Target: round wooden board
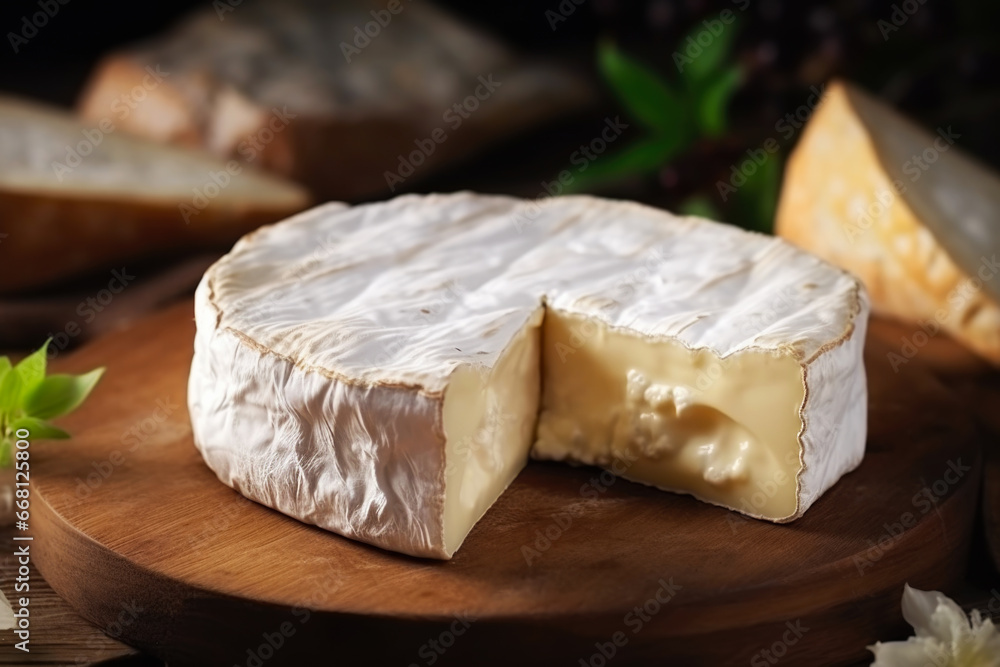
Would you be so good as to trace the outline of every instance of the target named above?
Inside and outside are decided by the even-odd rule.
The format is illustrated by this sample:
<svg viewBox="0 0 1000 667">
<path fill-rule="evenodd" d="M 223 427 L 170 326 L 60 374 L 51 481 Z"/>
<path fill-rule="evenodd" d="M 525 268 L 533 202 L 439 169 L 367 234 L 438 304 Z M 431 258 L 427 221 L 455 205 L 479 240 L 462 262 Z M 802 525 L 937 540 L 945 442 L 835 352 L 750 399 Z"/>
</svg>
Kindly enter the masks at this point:
<svg viewBox="0 0 1000 667">
<path fill-rule="evenodd" d="M 898 604 L 904 583 L 945 591 L 962 578 L 974 515 L 980 469 L 977 437 L 960 402 L 913 360 L 894 372 L 887 359 L 892 346 L 869 339 L 870 435 L 866 460 L 814 505 L 804 518 L 790 525 L 765 524 L 691 499 L 604 476 L 596 469 L 532 463 L 478 524 L 452 562 L 431 562 L 388 553 L 308 526 L 246 500 L 225 486 L 204 466 L 192 443 L 185 399 L 194 328 L 190 303 L 184 303 L 94 343 L 56 365 L 73 373 L 106 364 L 107 375 L 84 409 L 63 421 L 75 437 L 68 443 L 32 443 L 32 524 L 36 562 L 51 586 L 85 616 L 123 640 L 179 664 L 266 666 L 280 664 L 491 665 L 605 665 L 655 664 L 704 665 L 752 664 L 817 665 L 864 659 L 866 645 L 904 631 Z"/>
</svg>

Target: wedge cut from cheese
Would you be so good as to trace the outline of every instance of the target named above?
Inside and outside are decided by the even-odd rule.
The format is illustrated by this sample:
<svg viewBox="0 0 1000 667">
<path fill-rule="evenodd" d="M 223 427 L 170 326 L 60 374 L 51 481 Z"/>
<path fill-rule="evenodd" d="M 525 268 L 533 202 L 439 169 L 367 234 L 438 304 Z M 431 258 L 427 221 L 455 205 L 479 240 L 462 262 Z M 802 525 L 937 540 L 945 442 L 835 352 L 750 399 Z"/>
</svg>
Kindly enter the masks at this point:
<svg viewBox="0 0 1000 667">
<path fill-rule="evenodd" d="M 207 272 L 196 294 L 197 335 L 188 395 L 196 445 L 219 478 L 248 497 L 292 516 L 358 540 L 412 555 L 448 559 L 531 456 L 604 466 L 621 476 L 774 521 L 793 521 L 863 457 L 867 407 L 862 352 L 868 310 L 866 293 L 854 277 L 776 239 L 635 204 L 571 196 L 540 202 L 463 193 L 409 197 L 363 206 L 326 205 L 252 233 Z"/>
<path fill-rule="evenodd" d="M 446 442 L 445 452 L 444 545 L 446 555 L 454 554 L 472 527 L 525 466 L 532 443 L 540 389 L 540 328 L 543 312 L 540 308 L 516 335 L 492 368 L 463 365 L 450 376 L 442 411 L 442 417 Z"/>
<path fill-rule="evenodd" d="M 800 246 L 854 273 L 866 283 L 875 311 L 921 325 L 929 332 L 944 330 L 992 363 L 1000 365 L 1000 177 L 957 147 L 962 128 L 945 125 L 932 132 L 923 129 L 868 94 L 850 84 L 831 83 L 788 162 L 776 222 L 777 233 Z"/>
</svg>

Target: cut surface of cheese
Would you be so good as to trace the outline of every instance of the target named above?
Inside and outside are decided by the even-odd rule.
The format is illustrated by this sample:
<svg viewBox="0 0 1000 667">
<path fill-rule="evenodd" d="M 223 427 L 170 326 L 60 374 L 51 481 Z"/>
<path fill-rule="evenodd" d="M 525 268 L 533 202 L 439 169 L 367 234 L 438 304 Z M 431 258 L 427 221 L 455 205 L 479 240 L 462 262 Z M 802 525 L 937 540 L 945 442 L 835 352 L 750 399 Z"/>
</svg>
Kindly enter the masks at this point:
<svg viewBox="0 0 1000 667">
<path fill-rule="evenodd" d="M 545 320 L 544 395 L 535 453 L 540 458 L 567 459 L 611 468 L 617 475 L 665 489 L 683 490 L 709 501 L 777 521 L 796 515 L 798 498 L 795 480 L 801 465 L 798 437 L 803 423 L 799 414 L 804 398 L 803 368 L 794 356 L 758 350 L 745 350 L 722 360 L 708 348 L 692 349 L 670 339 L 651 341 L 639 335 L 611 329 L 598 321 L 551 311 Z M 761 490 L 755 485 L 764 484 L 770 493 L 751 500 Z"/>
<path fill-rule="evenodd" d="M 454 554 L 470 530 L 526 464 L 533 441 L 540 389 L 540 328 L 543 312 L 540 308 L 510 343 L 493 368 L 461 366 L 452 373 L 444 400 L 443 417 L 446 446 L 445 452 L 444 539 L 446 554 Z"/>
<path fill-rule="evenodd" d="M 923 129 L 855 86 L 837 82 L 830 84 L 788 162 L 776 222 L 776 233 L 859 276 L 867 286 L 875 312 L 923 325 L 927 332 L 945 331 L 994 364 L 1000 364 L 1000 225 L 1000 177 L 962 151 L 956 144 L 961 135 L 957 128 L 942 126 L 934 133 Z"/>
<path fill-rule="evenodd" d="M 371 544 L 422 557 L 451 558 L 477 521 L 531 457 L 604 466 L 618 475 L 773 521 L 793 521 L 863 457 L 866 428 L 866 385 L 861 355 L 868 312 L 866 295 L 856 279 L 783 241 L 634 204 L 580 196 L 537 201 L 461 193 L 410 197 L 350 208 L 332 203 L 249 235 L 207 272 L 196 294 L 197 332 L 188 403 L 197 447 L 221 480 L 250 498 L 302 520 Z"/>
<path fill-rule="evenodd" d="M 164 146 L 124 134 L 109 119 L 97 126 L 87 126 L 65 111 L 14 98 L 0 98 L 0 209 L 10 224 L 0 249 L 0 292 L 38 286 L 57 278 L 146 255 L 196 247 L 225 248 L 248 231 L 301 210 L 310 202 L 304 188 L 234 163 L 228 164 L 201 152 Z"/>
</svg>

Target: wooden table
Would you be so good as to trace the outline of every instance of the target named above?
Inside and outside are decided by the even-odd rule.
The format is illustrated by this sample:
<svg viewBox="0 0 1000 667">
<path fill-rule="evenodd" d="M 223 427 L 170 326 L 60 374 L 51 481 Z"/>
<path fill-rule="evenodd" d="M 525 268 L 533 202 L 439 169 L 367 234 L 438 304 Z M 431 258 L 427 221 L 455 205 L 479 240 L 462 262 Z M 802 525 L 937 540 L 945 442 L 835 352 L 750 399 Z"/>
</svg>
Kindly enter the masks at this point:
<svg viewBox="0 0 1000 667">
<path fill-rule="evenodd" d="M 31 620 L 30 653 L 24 653 L 7 644 L 11 631 L 0 632 L 4 644 L 0 652 L 0 665 L 126 665 L 132 667 L 142 667 L 162 664 L 115 640 L 81 617 L 51 589 L 32 565 L 29 579 Z M 17 575 L 18 565 L 14 556 L 15 542 L 11 539 L 15 531 L 10 527 L 0 529 L 0 542 L 3 546 L 3 554 L 0 558 L 0 586 L 9 600 L 14 601 L 14 579 Z"/>
<path fill-rule="evenodd" d="M 162 663 L 143 655 L 114 639 L 116 628 L 110 626 L 102 630 L 79 617 L 44 581 L 36 571 L 32 570 L 32 651 L 30 658 L 8 646 L 0 654 L 0 664 L 72 664 L 76 665 L 97 664 L 154 665 Z M 968 587 L 961 591 L 950 590 L 960 602 L 972 607 L 985 608 L 991 596 L 988 592 L 997 579 L 982 541 L 974 546 L 968 569 Z M 15 549 L 12 528 L 0 529 L 7 548 L 0 556 L 0 580 L 8 597 L 13 598 L 13 580 L 18 565 L 12 555 Z M 894 608 L 893 613 L 898 615 L 898 608 Z M 39 542 L 38 548 L 45 546 Z"/>
</svg>

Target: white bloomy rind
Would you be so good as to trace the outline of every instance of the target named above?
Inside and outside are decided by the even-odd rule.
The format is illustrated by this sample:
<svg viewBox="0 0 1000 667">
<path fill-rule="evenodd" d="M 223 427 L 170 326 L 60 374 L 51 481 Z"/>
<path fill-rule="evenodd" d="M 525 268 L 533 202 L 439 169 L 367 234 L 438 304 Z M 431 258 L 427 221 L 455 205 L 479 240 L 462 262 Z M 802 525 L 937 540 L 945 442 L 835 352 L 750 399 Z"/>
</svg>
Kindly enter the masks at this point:
<svg viewBox="0 0 1000 667">
<path fill-rule="evenodd" d="M 529 407 L 538 391 L 538 371 L 525 362 L 537 348 L 541 310 L 585 316 L 614 330 L 707 352 L 722 360 L 751 351 L 791 359 L 801 368 L 801 431 L 793 435 L 799 452 L 793 513 L 768 519 L 786 521 L 799 517 L 822 493 L 861 461 L 865 443 L 867 403 L 862 351 L 869 303 L 863 290 L 853 277 L 777 239 L 630 203 L 583 197 L 558 198 L 544 203 L 463 193 L 408 197 L 357 207 L 328 204 L 247 236 L 207 272 L 196 294 L 197 336 L 188 394 L 195 444 L 220 480 L 250 498 L 301 520 L 383 548 L 419 556 L 450 558 L 472 525 L 523 464 L 532 442 L 536 415 Z M 445 413 L 458 414 L 465 397 L 448 393 L 461 376 L 462 387 L 483 386 L 478 429 L 467 448 L 448 441 Z M 446 481 L 455 478 L 453 465 L 470 481 L 492 474 L 487 496 L 472 498 L 456 522 L 446 519 Z M 734 499 L 726 504 L 754 516 L 764 516 Z M 515 396 L 530 396 L 508 412 L 506 402 Z"/>
</svg>

